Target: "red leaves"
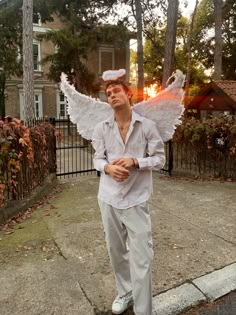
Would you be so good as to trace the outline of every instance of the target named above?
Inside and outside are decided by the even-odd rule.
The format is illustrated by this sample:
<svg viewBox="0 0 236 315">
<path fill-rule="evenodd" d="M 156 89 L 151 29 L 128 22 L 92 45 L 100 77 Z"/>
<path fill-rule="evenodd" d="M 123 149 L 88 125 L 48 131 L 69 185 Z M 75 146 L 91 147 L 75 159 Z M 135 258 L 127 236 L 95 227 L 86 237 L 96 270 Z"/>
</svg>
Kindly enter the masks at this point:
<svg viewBox="0 0 236 315">
<path fill-rule="evenodd" d="M 55 133 L 54 133 L 56 137 L 58 142 L 61 142 L 63 137 L 62 133 L 59 129 L 55 129 Z"/>
<path fill-rule="evenodd" d="M 21 199 L 35 187 L 42 183 L 47 176 L 50 168 L 49 165 L 48 157 L 53 155 L 48 153 L 51 148 L 51 143 L 55 143 L 54 133 L 55 129 L 51 124 L 42 122 L 28 128 L 18 119 L 7 116 L 4 121 L 0 120 L 0 183 L 4 184 L 0 190 L 0 208 L 4 205 L 5 198 L 8 190 L 8 198 L 17 199 Z"/>
</svg>

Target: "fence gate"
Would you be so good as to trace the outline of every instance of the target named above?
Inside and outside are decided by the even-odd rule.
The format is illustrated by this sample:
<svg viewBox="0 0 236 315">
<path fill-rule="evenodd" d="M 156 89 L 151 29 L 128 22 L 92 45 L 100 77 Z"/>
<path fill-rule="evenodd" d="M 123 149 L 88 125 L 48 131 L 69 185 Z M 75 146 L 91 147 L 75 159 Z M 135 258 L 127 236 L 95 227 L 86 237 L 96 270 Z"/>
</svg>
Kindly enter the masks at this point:
<svg viewBox="0 0 236 315">
<path fill-rule="evenodd" d="M 82 138 L 78 133 L 76 124 L 73 124 L 68 117 L 63 119 L 56 119 L 53 123 L 57 130 L 56 150 L 57 162 L 57 176 L 62 177 L 76 176 L 81 175 L 92 174 L 96 174 L 96 171 L 93 166 L 93 148 L 91 144 L 87 140 Z"/>
<path fill-rule="evenodd" d="M 165 157 L 166 161 L 164 166 L 162 170 L 159 171 L 162 173 L 167 173 L 171 176 L 173 168 L 173 147 L 172 142 L 170 139 L 169 141 L 165 143 Z"/>
<path fill-rule="evenodd" d="M 82 175 L 93 174 L 98 174 L 94 168 L 93 163 L 93 157 L 94 151 L 92 146 L 90 142 L 80 136 L 77 131 L 77 126 L 70 121 L 69 116 L 68 118 L 60 119 L 53 120 L 52 124 L 53 123 L 57 129 L 56 151 L 57 161 L 57 176 L 61 177 L 65 177 Z M 172 145 L 171 140 L 165 144 L 166 162 L 164 168 L 159 172 L 164 173 L 168 173 L 170 176 L 173 166 L 173 158 Z"/>
</svg>

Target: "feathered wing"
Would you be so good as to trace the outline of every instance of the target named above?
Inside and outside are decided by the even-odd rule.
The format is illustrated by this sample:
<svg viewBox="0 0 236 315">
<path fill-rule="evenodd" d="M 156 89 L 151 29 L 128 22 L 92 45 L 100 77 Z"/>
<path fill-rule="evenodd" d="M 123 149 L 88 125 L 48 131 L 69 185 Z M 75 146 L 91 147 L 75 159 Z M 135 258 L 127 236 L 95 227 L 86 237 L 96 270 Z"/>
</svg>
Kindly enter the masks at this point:
<svg viewBox="0 0 236 315">
<path fill-rule="evenodd" d="M 167 82 L 173 77 L 176 79 L 167 88 L 162 91 L 155 97 L 146 101 L 134 105 L 133 110 L 138 113 L 138 114 L 154 121 L 157 123 L 157 127 L 160 133 L 161 138 L 165 142 L 171 139 L 173 135 L 177 125 L 181 124 L 180 118 L 185 108 L 181 104 L 182 99 L 184 95 L 183 87 L 185 76 L 180 70 L 176 70 L 175 74 L 169 78 Z"/>
<path fill-rule="evenodd" d="M 80 93 L 76 90 L 74 86 L 69 83 L 66 75 L 63 72 L 61 75 L 61 80 L 60 87 L 67 99 L 68 105 L 68 113 L 72 122 L 77 124 L 77 129 L 80 135 L 84 138 L 88 140 L 92 139 L 92 136 L 94 128 L 99 122 L 104 120 L 112 114 L 112 110 L 108 103 L 97 100 L 93 98 Z"/>
</svg>

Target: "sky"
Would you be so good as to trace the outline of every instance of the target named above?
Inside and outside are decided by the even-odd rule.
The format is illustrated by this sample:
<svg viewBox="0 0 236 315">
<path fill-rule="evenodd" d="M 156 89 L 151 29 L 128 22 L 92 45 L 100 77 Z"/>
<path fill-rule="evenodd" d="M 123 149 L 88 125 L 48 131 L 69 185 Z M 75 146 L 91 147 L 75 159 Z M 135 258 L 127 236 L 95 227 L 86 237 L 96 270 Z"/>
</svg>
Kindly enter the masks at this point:
<svg viewBox="0 0 236 315">
<path fill-rule="evenodd" d="M 180 8 L 182 9 L 183 13 L 183 15 L 185 15 L 189 17 L 192 13 L 194 9 L 196 2 L 196 0 L 187 0 L 187 4 L 188 2 L 186 9 L 184 6 L 184 2 L 186 1 L 180 0 Z"/>
</svg>

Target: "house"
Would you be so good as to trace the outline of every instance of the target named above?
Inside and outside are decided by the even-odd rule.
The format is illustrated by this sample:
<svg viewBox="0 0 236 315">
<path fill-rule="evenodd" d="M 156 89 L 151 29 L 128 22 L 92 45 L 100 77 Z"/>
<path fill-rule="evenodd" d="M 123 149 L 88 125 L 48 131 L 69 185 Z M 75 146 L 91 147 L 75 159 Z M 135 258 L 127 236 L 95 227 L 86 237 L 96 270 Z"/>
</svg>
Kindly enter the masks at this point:
<svg viewBox="0 0 236 315">
<path fill-rule="evenodd" d="M 236 81 L 231 81 L 224 80 L 220 81 L 213 81 L 206 85 L 202 87 L 198 93 L 186 107 L 186 111 L 189 115 L 193 114 L 198 117 L 203 119 L 212 116 L 218 115 L 219 113 L 235 115 L 236 113 Z"/>
<path fill-rule="evenodd" d="M 34 15 L 33 27 L 34 37 L 33 45 L 34 75 L 34 93 L 35 111 L 36 117 L 64 117 L 67 115 L 66 110 L 66 101 L 63 94 L 61 92 L 57 83 L 49 80 L 47 76 L 49 69 L 49 64 L 41 64 L 41 60 L 45 58 L 48 55 L 55 53 L 56 49 L 53 43 L 45 40 L 38 41 L 37 35 L 53 30 L 58 30 L 62 29 L 66 26 L 58 16 L 54 16 L 54 21 L 42 24 L 39 15 Z M 125 42 L 113 44 L 103 44 L 98 49 L 91 52 L 86 62 L 89 69 L 96 74 L 97 81 L 101 78 L 103 71 L 110 69 L 117 69 L 124 68 L 129 69 L 130 56 L 129 53 L 129 40 Z M 6 81 L 5 96 L 5 110 L 7 115 L 24 119 L 23 115 L 24 99 L 22 78 L 12 77 Z M 103 101 L 105 97 L 103 91 L 100 91 L 99 96 Z M 129 70 L 126 75 L 126 79 L 129 80 Z"/>
</svg>

